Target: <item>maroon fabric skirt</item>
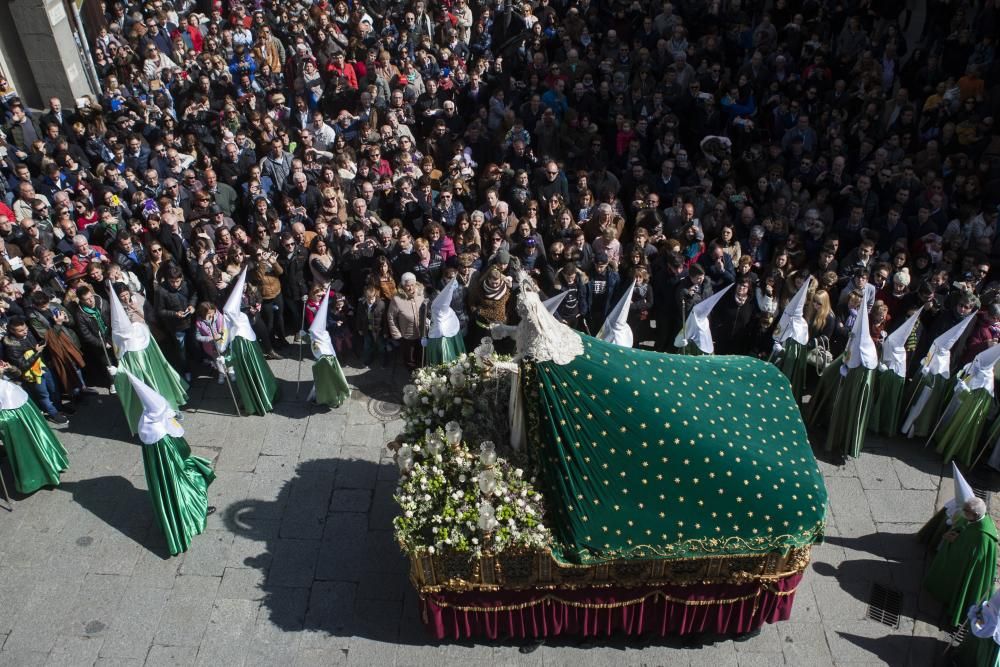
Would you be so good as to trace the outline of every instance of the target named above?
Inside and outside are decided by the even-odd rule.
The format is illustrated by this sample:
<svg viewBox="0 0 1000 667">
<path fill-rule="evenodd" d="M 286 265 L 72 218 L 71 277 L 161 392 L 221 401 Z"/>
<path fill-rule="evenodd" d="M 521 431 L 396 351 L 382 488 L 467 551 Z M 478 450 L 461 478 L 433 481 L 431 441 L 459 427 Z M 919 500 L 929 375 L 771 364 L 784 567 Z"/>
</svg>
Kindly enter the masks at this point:
<svg viewBox="0 0 1000 667">
<path fill-rule="evenodd" d="M 427 594 L 422 598 L 422 616 L 430 634 L 439 639 L 487 638 L 491 639 L 569 636 L 596 636 L 653 634 L 662 636 L 707 633 L 734 635 L 753 631 L 765 624 L 785 620 L 790 617 L 795 591 L 803 575 L 799 573 L 774 581 L 743 584 L 722 584 L 687 586 L 661 586 L 630 588 L 590 588 L 548 591 L 446 592 Z"/>
</svg>

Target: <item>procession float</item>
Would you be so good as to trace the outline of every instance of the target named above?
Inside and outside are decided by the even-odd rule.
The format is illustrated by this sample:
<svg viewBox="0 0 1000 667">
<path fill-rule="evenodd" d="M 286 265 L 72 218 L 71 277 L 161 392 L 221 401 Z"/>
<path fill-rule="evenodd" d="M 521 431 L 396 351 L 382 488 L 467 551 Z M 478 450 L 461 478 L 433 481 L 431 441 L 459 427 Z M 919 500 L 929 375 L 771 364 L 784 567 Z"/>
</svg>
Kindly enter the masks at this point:
<svg viewBox="0 0 1000 667">
<path fill-rule="evenodd" d="M 472 352 L 446 364 L 420 369 L 403 391 L 405 430 L 393 445 L 400 472 L 396 498 L 401 510 L 394 523 L 398 542 L 410 560 L 410 578 L 420 596 L 422 620 L 433 637 L 443 639 L 710 633 L 735 636 L 790 617 L 796 589 L 810 560 L 811 546 L 823 537 L 827 494 L 787 380 L 774 366 L 748 357 L 667 355 L 623 347 L 581 334 L 554 320 L 525 275 L 518 299 L 519 325 L 494 329 L 492 337 L 512 336 L 517 343 L 514 356 L 499 355 L 488 338 Z"/>
</svg>

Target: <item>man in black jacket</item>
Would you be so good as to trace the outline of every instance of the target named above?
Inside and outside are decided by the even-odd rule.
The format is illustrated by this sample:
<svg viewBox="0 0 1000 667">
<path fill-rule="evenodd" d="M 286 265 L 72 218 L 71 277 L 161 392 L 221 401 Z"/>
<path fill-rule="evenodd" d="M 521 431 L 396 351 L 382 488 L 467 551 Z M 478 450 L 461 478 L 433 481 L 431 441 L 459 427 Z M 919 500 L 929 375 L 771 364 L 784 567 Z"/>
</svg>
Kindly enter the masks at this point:
<svg viewBox="0 0 1000 667">
<path fill-rule="evenodd" d="M 281 245 L 277 260 L 283 271 L 280 277 L 284 299 L 286 325 L 295 327 L 296 335 L 296 341 L 299 341 L 303 322 L 302 318 L 303 298 L 308 295 L 308 287 L 306 279 L 306 273 L 309 256 L 307 249 L 299 243 L 291 232 L 286 231 L 282 233 L 280 241 Z"/>
<path fill-rule="evenodd" d="M 40 342 L 30 330 L 27 322 L 23 317 L 17 316 L 9 320 L 6 334 L 2 339 L 5 359 L 17 372 L 23 386 L 32 396 L 37 404 L 45 413 L 48 420 L 56 424 L 66 424 L 69 420 L 60 408 L 61 396 L 54 376 L 42 361 L 42 354 L 45 349 L 45 344 Z M 72 408 L 67 407 L 66 412 L 73 412 Z"/>
<path fill-rule="evenodd" d="M 186 380 L 191 382 L 191 375 L 188 365 L 188 349 L 196 301 L 196 293 L 187 280 L 179 267 L 172 265 L 167 267 L 165 279 L 162 284 L 156 286 L 154 293 L 154 304 L 157 318 L 163 329 L 171 334 L 178 346 L 178 371 L 183 373 Z"/>
<path fill-rule="evenodd" d="M 114 385 L 107 371 L 107 365 L 117 365 L 111 339 L 109 302 L 87 284 L 76 289 L 77 302 L 73 305 L 73 315 L 83 354 L 90 377 L 90 382 L 104 386 L 109 386 L 114 394 Z"/>
<path fill-rule="evenodd" d="M 684 263 L 681 257 L 675 253 L 661 252 L 658 256 L 652 272 L 652 284 L 654 295 L 653 317 L 656 325 L 655 336 L 655 350 L 662 352 L 671 351 L 674 338 L 679 330 L 681 319 L 680 309 L 675 300 L 675 293 L 677 286 L 685 277 Z"/>
</svg>

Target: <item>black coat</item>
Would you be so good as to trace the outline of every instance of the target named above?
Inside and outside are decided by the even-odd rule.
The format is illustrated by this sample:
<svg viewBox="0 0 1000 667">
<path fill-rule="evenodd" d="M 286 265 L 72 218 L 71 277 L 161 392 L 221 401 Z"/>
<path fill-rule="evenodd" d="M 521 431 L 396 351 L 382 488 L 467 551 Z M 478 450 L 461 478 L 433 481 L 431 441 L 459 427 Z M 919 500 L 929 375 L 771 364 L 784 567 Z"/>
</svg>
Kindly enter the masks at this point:
<svg viewBox="0 0 1000 667">
<path fill-rule="evenodd" d="M 710 323 L 716 354 L 750 354 L 756 310 L 756 304 L 752 291 L 742 305 L 736 302 L 735 288 L 727 293 L 713 309 L 710 318 Z"/>
<path fill-rule="evenodd" d="M 196 294 L 185 278 L 176 291 L 164 284 L 157 285 L 154 290 L 154 306 L 157 318 L 164 331 L 175 332 L 190 329 L 193 319 L 193 314 L 178 319 L 176 313 L 196 305 Z"/>
<path fill-rule="evenodd" d="M 308 294 L 307 278 L 309 253 L 303 246 L 296 244 L 290 256 L 284 248 L 280 251 L 277 261 L 284 271 L 281 276 L 282 292 L 285 297 L 297 300 Z"/>
<path fill-rule="evenodd" d="M 72 314 L 75 320 L 81 343 L 86 350 L 99 352 L 105 348 L 105 343 L 110 342 L 110 308 L 108 302 L 102 297 L 95 293 L 96 307 L 100 314 L 108 331 L 102 333 L 95 317 L 86 313 L 78 303 L 74 304 Z"/>
</svg>

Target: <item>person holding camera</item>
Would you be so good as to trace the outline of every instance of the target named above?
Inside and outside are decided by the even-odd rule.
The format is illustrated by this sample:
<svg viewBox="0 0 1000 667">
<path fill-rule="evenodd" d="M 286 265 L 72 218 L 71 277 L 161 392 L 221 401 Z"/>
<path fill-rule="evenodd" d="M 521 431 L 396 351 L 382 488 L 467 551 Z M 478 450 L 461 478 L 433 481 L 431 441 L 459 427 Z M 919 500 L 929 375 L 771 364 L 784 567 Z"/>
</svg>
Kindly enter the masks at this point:
<svg viewBox="0 0 1000 667">
<path fill-rule="evenodd" d="M 287 344 L 283 316 L 283 299 L 281 279 L 284 271 L 278 260 L 277 253 L 262 246 L 257 246 L 254 251 L 256 266 L 254 273 L 254 282 L 259 288 L 262 300 L 260 314 L 268 338 L 273 341 L 272 346 L 280 349 Z M 265 357 L 272 360 L 281 358 L 273 351 L 265 352 Z"/>
<path fill-rule="evenodd" d="M 192 328 L 197 296 L 195 291 L 185 277 L 180 267 L 175 265 L 171 265 L 166 268 L 164 281 L 156 286 L 154 293 L 154 304 L 158 319 L 162 327 L 171 334 L 177 345 L 178 359 L 178 371 L 184 375 L 186 381 L 191 382 L 191 375 L 188 362 L 188 352 L 190 335 Z"/>
</svg>

